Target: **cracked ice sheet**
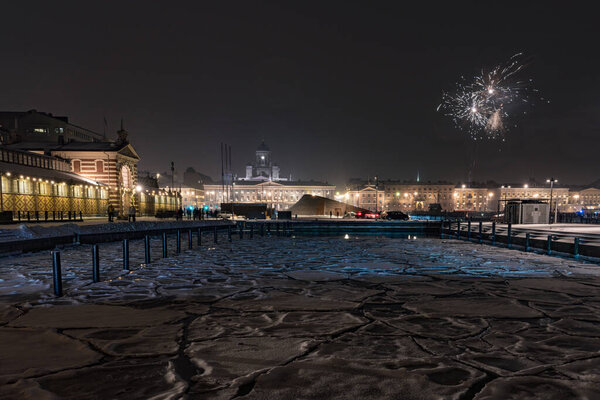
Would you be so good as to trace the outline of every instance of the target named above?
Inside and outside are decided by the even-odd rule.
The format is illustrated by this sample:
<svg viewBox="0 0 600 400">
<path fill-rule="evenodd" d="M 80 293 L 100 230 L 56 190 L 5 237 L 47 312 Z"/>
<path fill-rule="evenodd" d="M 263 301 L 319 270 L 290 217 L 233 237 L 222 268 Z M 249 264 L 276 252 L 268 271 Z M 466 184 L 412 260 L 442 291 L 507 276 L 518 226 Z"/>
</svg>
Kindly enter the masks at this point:
<svg viewBox="0 0 600 400">
<path fill-rule="evenodd" d="M 365 238 L 345 240 L 338 238 L 258 238 L 230 243 L 225 241 L 161 260 L 159 244 L 153 243 L 153 264 L 143 266 L 143 246 L 131 241 L 131 272 L 122 272 L 120 263 L 121 243 L 101 245 L 102 283 L 91 284 L 89 247 L 63 249 L 63 259 L 70 269 L 63 298 L 57 299 L 49 294 L 48 253 L 0 259 L 1 280 L 0 291 L 9 304 L 0 313 L 5 330 L 30 330 L 36 334 L 55 328 L 64 329 L 59 339 L 104 356 L 101 361 L 74 363 L 69 370 L 27 378 L 1 389 L 0 398 L 52 398 L 54 392 L 62 397 L 91 397 L 98 390 L 95 376 L 101 381 L 111 374 L 120 374 L 113 391 L 97 392 L 111 398 L 131 398 L 126 390 L 129 375 L 134 373 L 137 397 L 177 397 L 189 386 L 191 397 L 230 398 L 238 393 L 253 398 L 293 398 L 321 394 L 375 398 L 397 395 L 454 398 L 501 393 L 505 386 L 515 387 L 517 381 L 506 380 L 522 373 L 533 374 L 546 387 L 585 392 L 598 375 L 595 360 L 600 351 L 598 320 L 600 284 L 597 265 L 450 240 Z M 224 354 L 235 358 L 236 352 L 248 358 L 240 366 L 220 357 Z M 19 371 L 19 360 L 0 364 L 0 376 L 2 367 Z M 32 287 L 20 293 L 15 289 L 32 278 Z M 51 338 L 41 340 L 42 347 L 54 343 Z M 289 384 L 273 378 L 290 377 Z M 188 366 L 183 355 L 192 357 Z M 565 379 L 586 381 L 580 384 Z"/>
</svg>

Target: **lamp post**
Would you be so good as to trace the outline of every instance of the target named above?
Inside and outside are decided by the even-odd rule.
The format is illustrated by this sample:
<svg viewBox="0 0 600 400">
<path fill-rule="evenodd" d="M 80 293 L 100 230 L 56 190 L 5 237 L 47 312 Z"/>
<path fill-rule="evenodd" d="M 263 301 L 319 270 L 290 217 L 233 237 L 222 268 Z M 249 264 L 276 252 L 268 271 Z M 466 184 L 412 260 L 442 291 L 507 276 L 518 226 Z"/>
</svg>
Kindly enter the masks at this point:
<svg viewBox="0 0 600 400">
<path fill-rule="evenodd" d="M 555 221 L 551 220 L 552 213 L 552 209 L 553 191 L 553 186 L 555 182 L 558 182 L 558 180 L 553 178 L 547 179 L 546 183 L 550 183 L 550 190 L 551 188 L 550 194 L 549 221 L 550 224 L 554 222 Z M 555 218 L 556 220 L 556 216 L 555 214 Z"/>
<path fill-rule="evenodd" d="M 376 176 L 374 177 L 375 181 L 375 214 L 377 214 L 378 210 L 378 181 Z"/>
</svg>

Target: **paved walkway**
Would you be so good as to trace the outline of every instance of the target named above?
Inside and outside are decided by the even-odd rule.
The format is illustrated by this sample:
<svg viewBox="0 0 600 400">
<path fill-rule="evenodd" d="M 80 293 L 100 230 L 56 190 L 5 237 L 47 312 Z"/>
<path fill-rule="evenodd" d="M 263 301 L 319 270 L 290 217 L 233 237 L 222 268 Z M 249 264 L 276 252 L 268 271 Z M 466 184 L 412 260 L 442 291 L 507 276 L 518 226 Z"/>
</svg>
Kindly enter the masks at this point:
<svg viewBox="0 0 600 400">
<path fill-rule="evenodd" d="M 89 248 L 84 246 L 64 251 L 67 296 L 57 299 L 50 295 L 47 254 L 34 254 L 1 260 L 0 272 L 16 274 L 4 284 L 0 315 L 0 399 L 80 398 L 301 399 L 553 399 L 600 399 L 600 266 L 453 240 L 364 238 L 261 238 L 227 241 L 222 237 L 217 247 L 207 240 L 202 247 L 140 266 L 140 249 L 132 247 L 134 271 L 122 273 L 118 244 L 104 244 L 101 248 L 103 282 L 90 284 Z"/>
</svg>

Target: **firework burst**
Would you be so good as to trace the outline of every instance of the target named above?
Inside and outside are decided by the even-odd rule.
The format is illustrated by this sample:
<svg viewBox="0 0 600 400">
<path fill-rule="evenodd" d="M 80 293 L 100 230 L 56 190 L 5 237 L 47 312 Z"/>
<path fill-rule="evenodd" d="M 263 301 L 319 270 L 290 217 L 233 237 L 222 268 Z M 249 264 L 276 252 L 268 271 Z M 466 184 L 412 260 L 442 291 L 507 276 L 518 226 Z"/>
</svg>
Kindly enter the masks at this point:
<svg viewBox="0 0 600 400">
<path fill-rule="evenodd" d="M 482 70 L 480 74 L 467 81 L 463 76 L 456 86 L 455 90 L 450 92 L 443 92 L 442 101 L 437 109 L 452 119 L 456 127 L 469 133 L 473 140 L 492 139 L 504 139 L 505 133 L 510 127 L 516 126 L 513 115 L 526 113 L 523 105 L 533 105 L 538 93 L 532 86 L 532 80 L 518 80 L 518 75 L 526 65 L 522 60 L 522 54 L 520 53 L 510 58 L 507 63 L 499 65 L 488 71 Z"/>
</svg>

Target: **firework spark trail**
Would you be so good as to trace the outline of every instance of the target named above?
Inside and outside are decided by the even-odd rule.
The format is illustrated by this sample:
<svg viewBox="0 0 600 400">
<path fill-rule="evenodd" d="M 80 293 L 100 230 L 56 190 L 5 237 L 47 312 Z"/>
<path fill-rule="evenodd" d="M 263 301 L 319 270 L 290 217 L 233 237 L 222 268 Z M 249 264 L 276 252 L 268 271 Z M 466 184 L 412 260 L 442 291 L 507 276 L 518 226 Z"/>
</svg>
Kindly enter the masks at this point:
<svg viewBox="0 0 600 400">
<path fill-rule="evenodd" d="M 521 61 L 522 53 L 518 53 L 511 57 L 507 63 L 493 67 L 488 73 L 484 70 L 471 81 L 467 81 L 463 76 L 453 92 L 443 92 L 442 101 L 436 110 L 441 111 L 452 119 L 456 127 L 469 133 L 473 140 L 490 139 L 504 139 L 504 133 L 511 126 L 517 126 L 513 123 L 509 124 L 511 115 L 519 113 L 526 114 L 526 111 L 520 109 L 519 105 L 525 103 L 529 105 L 534 104 L 533 99 L 539 92 L 532 87 L 532 80 L 517 80 L 516 76 L 526 65 Z"/>
</svg>

